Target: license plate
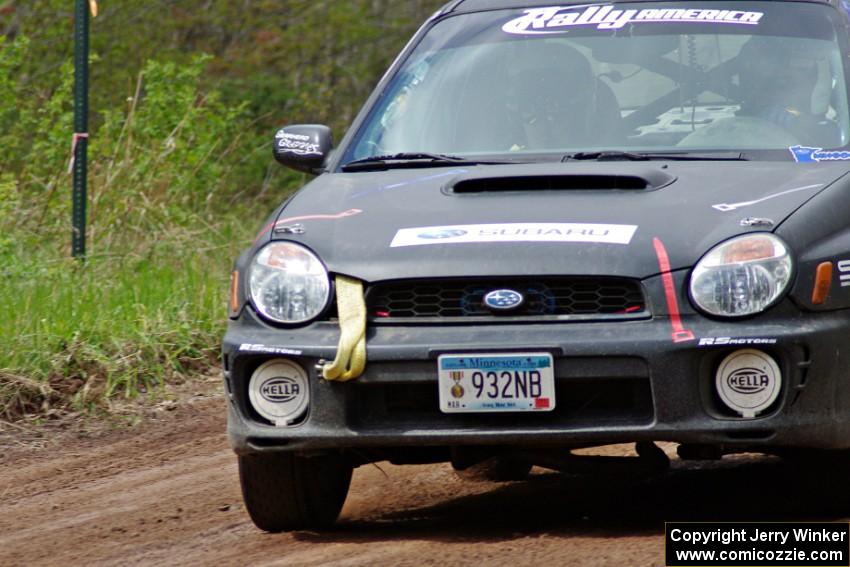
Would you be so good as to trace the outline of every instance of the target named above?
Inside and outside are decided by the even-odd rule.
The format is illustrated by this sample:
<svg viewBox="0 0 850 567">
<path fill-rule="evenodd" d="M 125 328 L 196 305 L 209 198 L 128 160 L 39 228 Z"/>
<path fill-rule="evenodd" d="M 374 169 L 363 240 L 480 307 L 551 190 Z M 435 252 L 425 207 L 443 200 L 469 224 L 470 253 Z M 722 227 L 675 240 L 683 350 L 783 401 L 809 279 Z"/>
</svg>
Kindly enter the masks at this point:
<svg viewBox="0 0 850 567">
<path fill-rule="evenodd" d="M 441 355 L 438 360 L 438 373 L 440 408 L 443 413 L 546 412 L 555 409 L 555 398 L 553 357 L 547 353 L 516 353 L 512 354 L 481 354 Z"/>
</svg>

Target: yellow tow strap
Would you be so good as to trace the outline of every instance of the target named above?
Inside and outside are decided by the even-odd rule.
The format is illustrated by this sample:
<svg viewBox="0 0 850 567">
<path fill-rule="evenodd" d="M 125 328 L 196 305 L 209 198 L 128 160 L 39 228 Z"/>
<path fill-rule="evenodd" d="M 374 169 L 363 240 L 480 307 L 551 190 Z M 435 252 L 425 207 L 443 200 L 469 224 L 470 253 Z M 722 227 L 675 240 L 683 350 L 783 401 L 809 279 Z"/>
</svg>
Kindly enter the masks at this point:
<svg viewBox="0 0 850 567">
<path fill-rule="evenodd" d="M 322 371 L 325 380 L 343 382 L 355 379 L 362 375 L 366 364 L 366 309 L 363 286 L 361 281 L 343 276 L 337 276 L 335 281 L 339 322 L 341 333 L 336 357 L 333 362 L 325 364 Z"/>
</svg>

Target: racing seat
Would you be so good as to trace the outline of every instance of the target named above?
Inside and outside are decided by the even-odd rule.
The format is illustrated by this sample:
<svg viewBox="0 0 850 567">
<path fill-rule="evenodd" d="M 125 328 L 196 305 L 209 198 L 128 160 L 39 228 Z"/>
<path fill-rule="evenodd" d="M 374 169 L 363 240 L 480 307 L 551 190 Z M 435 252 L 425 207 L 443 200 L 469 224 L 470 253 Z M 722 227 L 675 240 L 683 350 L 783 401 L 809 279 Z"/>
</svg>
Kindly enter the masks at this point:
<svg viewBox="0 0 850 567">
<path fill-rule="evenodd" d="M 625 132 L 620 105 L 612 88 L 601 79 L 597 78 L 592 107 L 593 127 L 589 133 L 589 142 L 601 148 L 609 148 L 613 146 L 620 146 L 625 143 Z"/>
<path fill-rule="evenodd" d="M 432 117 L 431 129 L 442 131 L 444 136 L 450 139 L 448 147 L 457 152 L 503 152 L 509 150 L 512 143 L 520 137 L 520 127 L 506 107 L 506 89 L 509 79 L 504 59 L 504 50 L 489 51 L 482 50 L 472 54 L 464 66 L 468 70 L 463 77 L 452 77 L 449 88 L 444 90 L 441 99 L 439 116 Z"/>
<path fill-rule="evenodd" d="M 555 150 L 568 148 L 583 149 L 620 145 L 624 139 L 622 119 L 619 104 L 611 87 L 595 75 L 587 58 L 577 49 L 565 43 L 555 42 L 533 46 L 538 52 L 534 57 L 525 59 L 534 62 L 534 66 L 521 70 L 514 76 L 510 91 L 511 103 L 522 126 L 528 149 Z"/>
<path fill-rule="evenodd" d="M 611 87 L 593 74 L 588 59 L 576 49 L 562 42 L 530 45 L 521 48 L 536 50 L 535 57 L 512 58 L 511 46 L 484 49 L 464 54 L 463 73 L 444 78 L 440 91 L 434 91 L 433 111 L 423 122 L 423 147 L 438 147 L 450 153 L 497 152 L 524 150 L 550 151 L 571 148 L 587 149 L 622 145 L 625 137 L 619 104 Z M 533 62 L 533 67 L 516 70 L 511 62 L 514 58 L 518 62 Z"/>
</svg>

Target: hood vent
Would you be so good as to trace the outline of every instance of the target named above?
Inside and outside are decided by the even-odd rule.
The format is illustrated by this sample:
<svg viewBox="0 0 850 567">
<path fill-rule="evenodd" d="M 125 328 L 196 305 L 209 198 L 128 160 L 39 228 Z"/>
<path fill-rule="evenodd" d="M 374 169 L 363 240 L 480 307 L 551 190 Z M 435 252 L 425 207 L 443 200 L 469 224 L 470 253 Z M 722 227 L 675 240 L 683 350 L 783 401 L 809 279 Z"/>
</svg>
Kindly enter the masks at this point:
<svg viewBox="0 0 850 567">
<path fill-rule="evenodd" d="M 582 174 L 560 175 L 537 175 L 494 177 L 477 177 L 461 179 L 447 189 L 449 194 L 469 194 L 506 192 L 616 190 L 639 191 L 654 190 L 671 183 L 676 178 L 661 170 L 652 172 L 652 175 L 606 175 Z"/>
</svg>

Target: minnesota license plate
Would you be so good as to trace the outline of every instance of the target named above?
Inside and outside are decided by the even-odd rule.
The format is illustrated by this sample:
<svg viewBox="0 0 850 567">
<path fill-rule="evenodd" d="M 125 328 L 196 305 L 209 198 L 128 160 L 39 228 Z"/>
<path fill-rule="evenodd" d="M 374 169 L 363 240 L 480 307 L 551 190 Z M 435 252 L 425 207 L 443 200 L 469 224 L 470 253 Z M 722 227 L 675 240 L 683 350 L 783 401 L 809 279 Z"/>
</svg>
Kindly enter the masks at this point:
<svg viewBox="0 0 850 567">
<path fill-rule="evenodd" d="M 547 353 L 516 353 L 512 354 L 481 354 L 441 355 L 438 360 L 438 373 L 440 408 L 443 413 L 528 412 L 539 412 L 552 411 L 555 407 L 555 398 L 553 357 Z"/>
</svg>

